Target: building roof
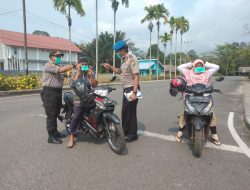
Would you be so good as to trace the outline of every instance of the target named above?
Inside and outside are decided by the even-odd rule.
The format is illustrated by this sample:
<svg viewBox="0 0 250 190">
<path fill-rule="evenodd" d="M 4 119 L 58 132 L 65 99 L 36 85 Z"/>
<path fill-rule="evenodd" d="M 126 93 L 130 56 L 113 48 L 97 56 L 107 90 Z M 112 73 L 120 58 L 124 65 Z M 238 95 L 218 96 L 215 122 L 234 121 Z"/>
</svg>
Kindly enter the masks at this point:
<svg viewBox="0 0 250 190">
<path fill-rule="evenodd" d="M 149 70 L 153 65 L 157 63 L 157 59 L 150 59 L 152 60 L 148 59 L 144 59 L 146 60 L 138 60 L 139 64 L 139 69 L 142 70 Z M 162 67 L 164 66 L 158 61 L 158 64 Z"/>
<path fill-rule="evenodd" d="M 27 46 L 30 48 L 49 49 L 49 50 L 56 49 L 65 51 L 69 51 L 70 48 L 72 52 L 81 52 L 81 50 L 73 43 L 68 40 L 61 38 L 55 37 L 51 37 L 43 36 L 39 35 L 27 34 Z M 18 47 L 24 47 L 24 34 L 25 33 L 2 30 L 0 28 L 0 43 L 2 43 L 6 45 Z"/>
<path fill-rule="evenodd" d="M 144 64 L 139 64 L 139 69 L 142 70 L 147 70 L 151 68 L 151 66 L 155 63 L 150 64 L 152 63 L 142 63 Z"/>
<path fill-rule="evenodd" d="M 239 67 L 238 70 L 238 72 L 250 72 L 250 67 Z"/>
</svg>

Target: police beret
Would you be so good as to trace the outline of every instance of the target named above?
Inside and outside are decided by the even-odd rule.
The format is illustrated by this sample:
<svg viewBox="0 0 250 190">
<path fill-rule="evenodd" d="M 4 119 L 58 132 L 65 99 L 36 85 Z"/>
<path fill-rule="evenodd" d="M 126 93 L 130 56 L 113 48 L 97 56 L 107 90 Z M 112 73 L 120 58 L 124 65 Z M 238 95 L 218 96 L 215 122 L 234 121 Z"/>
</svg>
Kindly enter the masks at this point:
<svg viewBox="0 0 250 190">
<path fill-rule="evenodd" d="M 59 50 L 51 50 L 49 54 L 49 57 L 56 56 L 64 56 L 64 53 Z"/>
<path fill-rule="evenodd" d="M 127 49 L 127 46 L 125 41 L 123 40 L 121 40 L 117 42 L 113 45 L 113 50 L 116 50 Z"/>
</svg>

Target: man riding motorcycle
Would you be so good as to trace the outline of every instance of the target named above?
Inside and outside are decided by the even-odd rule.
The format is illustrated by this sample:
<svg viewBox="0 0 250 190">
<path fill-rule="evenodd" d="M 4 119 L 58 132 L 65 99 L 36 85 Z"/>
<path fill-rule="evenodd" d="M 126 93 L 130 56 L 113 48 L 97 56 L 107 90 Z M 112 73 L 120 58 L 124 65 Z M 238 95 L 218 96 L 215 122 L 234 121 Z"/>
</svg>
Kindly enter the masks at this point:
<svg viewBox="0 0 250 190">
<path fill-rule="evenodd" d="M 189 62 L 178 66 L 178 71 L 182 74 L 187 86 L 191 86 L 195 84 L 200 83 L 204 84 L 208 86 L 212 85 L 212 81 L 211 79 L 212 75 L 218 71 L 219 70 L 219 66 L 215 64 L 207 62 L 204 64 L 203 60 L 199 59 L 196 59 L 193 63 Z M 221 145 L 221 144 L 218 137 L 216 127 L 216 117 L 214 112 L 213 111 L 213 116 L 210 123 L 211 138 L 210 139 L 214 144 L 218 146 Z M 183 131 L 186 124 L 185 121 L 184 111 L 182 111 L 180 115 L 179 122 L 179 129 L 176 136 L 176 140 L 177 142 L 181 142 L 182 141 Z M 181 80 L 179 81 L 173 81 L 174 86 L 180 86 L 182 82 L 180 82 Z"/>
</svg>

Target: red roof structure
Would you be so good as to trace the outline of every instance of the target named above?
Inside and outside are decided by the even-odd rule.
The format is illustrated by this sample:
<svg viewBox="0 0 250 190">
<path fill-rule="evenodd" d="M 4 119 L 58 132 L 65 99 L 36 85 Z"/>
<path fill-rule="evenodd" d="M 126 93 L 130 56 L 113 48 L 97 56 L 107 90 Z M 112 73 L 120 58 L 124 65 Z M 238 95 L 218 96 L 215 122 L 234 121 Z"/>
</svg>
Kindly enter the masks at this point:
<svg viewBox="0 0 250 190">
<path fill-rule="evenodd" d="M 51 37 L 43 36 L 39 35 L 27 34 L 27 46 L 30 48 L 49 49 L 49 50 L 56 49 L 64 51 L 69 51 L 70 48 L 72 52 L 81 52 L 81 50 L 73 43 L 68 40 L 61 38 L 55 37 Z M 0 43 L 2 43 L 6 45 L 18 47 L 24 47 L 24 34 L 25 33 L 2 30 L 0 28 Z"/>
</svg>

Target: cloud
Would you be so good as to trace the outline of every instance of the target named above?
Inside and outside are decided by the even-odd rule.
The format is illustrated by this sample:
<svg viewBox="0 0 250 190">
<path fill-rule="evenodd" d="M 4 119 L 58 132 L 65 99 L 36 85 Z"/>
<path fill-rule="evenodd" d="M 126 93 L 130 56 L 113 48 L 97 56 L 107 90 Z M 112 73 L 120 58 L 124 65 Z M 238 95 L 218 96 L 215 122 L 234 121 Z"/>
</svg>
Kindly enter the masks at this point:
<svg viewBox="0 0 250 190">
<path fill-rule="evenodd" d="M 220 44 L 228 42 L 238 41 L 245 41 L 249 42 L 250 36 L 241 36 L 245 31 L 243 26 L 250 23 L 250 13 L 249 9 L 250 5 L 250 0 L 187 0 L 130 0 L 129 8 L 125 8 L 120 2 L 117 14 L 117 29 L 126 32 L 126 37 L 130 39 L 134 42 L 136 47 L 146 50 L 149 46 L 149 36 L 148 23 L 141 24 L 140 21 L 145 15 L 144 7 L 150 4 L 163 3 L 170 13 L 170 16 L 183 16 L 189 20 L 190 24 L 190 30 L 182 36 L 184 41 L 192 41 L 188 46 L 184 45 L 184 50 L 193 49 L 198 52 L 209 51 L 213 49 L 216 44 Z M 68 38 L 67 20 L 64 15 L 54 9 L 51 0 L 36 1 L 26 0 L 26 10 L 52 22 L 56 23 L 65 27 L 64 29 L 55 25 L 40 22 L 38 18 L 36 19 L 27 13 L 27 29 L 30 34 L 36 29 L 41 29 L 48 32 L 53 36 Z M 86 14 L 83 18 L 76 14 L 75 10 L 71 10 L 73 23 L 72 28 L 72 40 L 76 42 L 91 42 L 95 36 L 95 26 L 96 22 L 95 13 L 95 0 L 82 0 Z M 113 33 L 113 11 L 111 7 L 111 1 L 107 0 L 98 0 L 99 4 L 98 19 L 99 17 L 99 33 L 108 31 Z M 6 29 L 16 31 L 23 32 L 22 19 L 22 10 L 16 15 L 12 15 L 2 16 L 0 25 L 1 29 Z M 2 1 L 0 12 L 4 12 L 10 10 L 22 9 L 22 4 L 16 0 Z M 157 35 L 156 26 L 154 26 L 152 37 L 152 44 L 157 43 Z M 165 32 L 169 32 L 169 27 L 161 25 L 160 36 Z M 178 37 L 178 44 L 177 48 L 179 49 L 179 43 L 180 37 Z M 163 49 L 162 44 L 160 47 Z"/>
</svg>

